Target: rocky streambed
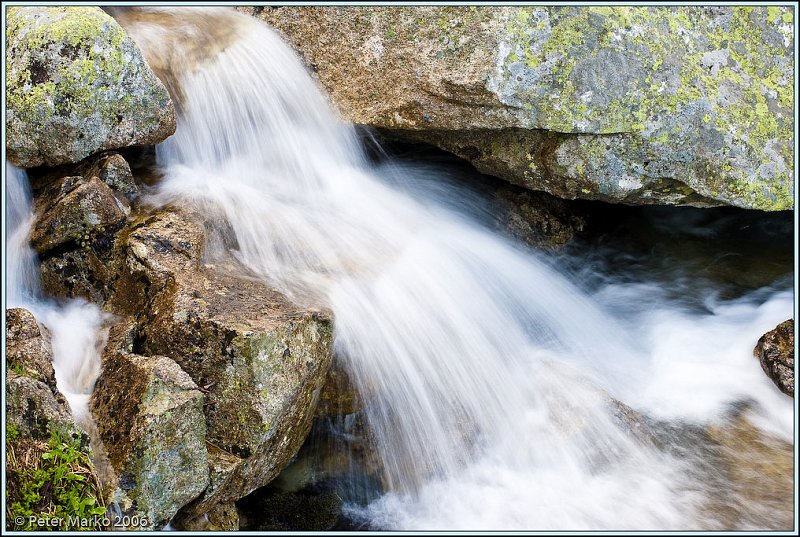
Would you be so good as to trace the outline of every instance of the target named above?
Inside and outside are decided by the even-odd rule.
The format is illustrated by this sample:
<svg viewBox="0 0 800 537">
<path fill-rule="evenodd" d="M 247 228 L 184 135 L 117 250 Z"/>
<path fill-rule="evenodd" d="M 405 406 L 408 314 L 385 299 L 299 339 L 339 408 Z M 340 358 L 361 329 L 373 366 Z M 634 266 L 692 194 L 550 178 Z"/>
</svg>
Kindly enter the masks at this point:
<svg viewBox="0 0 800 537">
<path fill-rule="evenodd" d="M 221 214 L 191 203 L 160 203 L 155 196 L 163 172 L 151 147 L 173 135 L 184 102 L 167 64 L 149 62 L 122 26 L 102 9 L 87 7 L 12 7 L 7 14 L 7 160 L 26 171 L 22 187 L 31 189 L 30 203 L 16 200 L 21 217 L 10 226 L 26 236 L 5 258 L 35 253 L 37 264 L 12 281 L 26 297 L 6 306 L 6 453 L 42 454 L 55 433 L 75 439 L 75 450 L 92 456 L 96 487 L 79 492 L 101 515 L 136 522 L 134 529 L 260 530 L 385 528 L 368 508 L 393 489 L 364 410 L 380 399 L 380 383 L 366 385 L 335 345 L 336 314 L 319 294 L 287 294 L 242 259 L 238 235 Z M 786 83 L 793 70 L 792 12 L 783 8 L 439 8 L 283 7 L 240 9 L 274 26 L 296 47 L 347 120 L 366 126 L 357 143 L 375 149 L 371 164 L 393 188 L 439 203 L 445 190 L 452 206 L 524 252 L 538 252 L 589 296 L 612 309 L 624 325 L 644 322 L 642 302 L 719 317 L 738 304 L 756 318 L 776 291 L 791 287 L 793 250 L 791 213 L 794 203 L 792 104 Z M 787 529 L 792 523 L 792 446 L 758 404 L 794 396 L 794 325 L 790 319 L 745 349 L 777 386 L 759 386 L 753 400 L 739 393 L 724 415 L 705 420 L 670 416 L 646 398 L 633 408 L 604 393 L 613 424 L 653 450 L 697 461 L 692 470 L 720 488 L 701 502 L 702 529 Z M 47 311 L 84 302 L 97 306 L 97 331 L 86 353 L 100 367 L 79 373 L 91 381 L 84 398 L 87 415 L 76 415 L 54 370 L 65 337 L 51 337 Z M 6 506 L 9 520 L 22 508 L 51 516 L 59 502 L 41 491 L 39 500 L 16 498 Z M 392 166 L 425 167 L 413 184 L 396 181 Z M 28 459 L 6 460 L 9 479 L 24 479 Z M 577 410 L 558 430 L 592 432 Z M 731 206 L 727 208 L 633 207 L 605 203 Z M 126 25 L 137 13 L 113 14 Z"/>
</svg>

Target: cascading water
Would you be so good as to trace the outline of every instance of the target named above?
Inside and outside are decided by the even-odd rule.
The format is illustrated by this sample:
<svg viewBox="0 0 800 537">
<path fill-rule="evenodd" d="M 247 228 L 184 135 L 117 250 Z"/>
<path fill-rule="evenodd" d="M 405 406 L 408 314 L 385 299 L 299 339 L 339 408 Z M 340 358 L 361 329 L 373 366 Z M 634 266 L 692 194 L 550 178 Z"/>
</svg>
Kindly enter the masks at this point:
<svg viewBox="0 0 800 537">
<path fill-rule="evenodd" d="M 88 400 L 100 371 L 100 352 L 104 344 L 105 333 L 102 328 L 106 315 L 96 306 L 78 298 L 62 304 L 46 298 L 42 294 L 37 256 L 30 245 L 29 238 L 31 226 L 33 222 L 32 201 L 27 175 L 24 171 L 6 162 L 7 245 L 6 250 L 6 308 L 22 307 L 30 310 L 50 332 L 53 354 L 53 364 L 58 388 L 64 394 L 77 422 L 89 431 L 93 428 L 92 421 L 88 408 Z"/>
<path fill-rule="evenodd" d="M 472 214 L 477 210 L 456 190 L 443 191 L 438 197 L 414 192 L 413 184 L 437 179 L 398 165 L 373 166 L 364 158 L 353 128 L 336 121 L 325 99 L 293 53 L 270 28 L 230 10 L 173 9 L 114 13 L 176 93 L 180 110 L 177 133 L 157 148 L 158 162 L 164 174 L 152 203 L 191 204 L 225 222 L 235 239 L 234 254 L 241 263 L 298 302 L 323 302 L 334 310 L 337 353 L 367 401 L 365 413 L 383 466 L 385 495 L 365 507 L 351 506 L 352 513 L 381 528 L 681 529 L 725 527 L 708 503 L 723 480 L 678 447 L 673 449 L 631 433 L 631 424 L 619 419 L 620 400 L 661 419 L 701 424 L 721 419 L 730 403 L 749 397 L 754 418 L 780 437 L 792 438 L 792 405 L 766 379 L 749 353 L 757 336 L 792 314 L 792 294 L 782 290 L 757 304 L 753 299 L 714 304 L 707 316 L 665 307 L 631 313 L 617 319 L 559 274 L 552 261 L 527 253 L 484 228 Z M 205 59 L 192 44 L 199 28 L 219 28 L 224 40 Z M 609 283 L 597 296 L 637 301 L 629 287 Z"/>
</svg>

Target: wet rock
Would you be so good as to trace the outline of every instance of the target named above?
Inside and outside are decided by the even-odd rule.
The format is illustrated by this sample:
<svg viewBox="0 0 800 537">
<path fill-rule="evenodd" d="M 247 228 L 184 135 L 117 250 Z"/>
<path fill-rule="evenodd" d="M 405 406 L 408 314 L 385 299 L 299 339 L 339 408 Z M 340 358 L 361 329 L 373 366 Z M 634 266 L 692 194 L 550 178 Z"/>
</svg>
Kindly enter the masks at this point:
<svg viewBox="0 0 800 537">
<path fill-rule="evenodd" d="M 773 381 L 780 390 L 790 396 L 794 397 L 794 320 L 790 319 L 780 324 L 776 328 L 765 334 L 759 339 L 754 350 L 754 355 L 759 358 L 763 370 Z"/>
<path fill-rule="evenodd" d="M 35 249 L 41 254 L 60 246 L 85 245 L 94 237 L 108 228 L 121 227 L 130 211 L 130 207 L 116 196 L 109 186 L 96 177 L 85 179 L 79 176 L 65 178 L 49 188 L 47 194 L 37 196 L 37 211 L 38 217 L 31 233 L 31 240 Z"/>
<path fill-rule="evenodd" d="M 180 529 L 184 531 L 235 531 L 239 530 L 239 514 L 236 505 L 231 502 L 226 504 L 218 504 L 212 508 L 205 514 L 191 521 L 183 523 Z"/>
<path fill-rule="evenodd" d="M 345 118 L 412 141 L 426 141 L 471 161 L 477 169 L 523 187 L 570 199 L 578 198 L 635 204 L 726 205 L 767 210 L 784 210 L 794 208 L 794 134 L 792 78 L 794 70 L 793 14 L 790 8 L 677 6 L 628 7 L 360 6 L 252 7 L 239 7 L 276 28 L 298 51 Z"/>
<path fill-rule="evenodd" d="M 206 426 L 203 411 L 203 395 L 189 376 L 171 359 L 161 356 L 142 356 L 133 353 L 136 329 L 123 323 L 112 327 L 103 357 L 103 368 L 90 401 L 90 407 L 97 423 L 98 432 L 117 477 L 117 489 L 112 498 L 126 513 L 147 518 L 150 528 L 161 528 L 173 517 L 180 507 L 197 497 L 208 485 L 208 460 L 206 448 Z"/>
<path fill-rule="evenodd" d="M 57 390 L 54 370 L 52 366 L 52 351 L 49 334 L 45 328 L 40 325 L 30 311 L 20 308 L 12 308 L 7 311 L 6 326 L 6 425 L 16 427 L 21 437 L 37 439 L 47 439 L 53 429 L 73 430 L 75 426 L 69 407 L 63 395 Z"/>
<path fill-rule="evenodd" d="M 324 491 L 306 490 L 294 492 L 278 490 L 267 490 L 259 493 L 258 497 L 243 502 L 243 506 L 248 515 L 243 519 L 243 529 L 254 531 L 329 531 L 335 529 L 342 519 L 342 501 L 333 491 Z"/>
<path fill-rule="evenodd" d="M 32 182 L 36 191 L 35 205 L 36 217 L 32 234 L 33 243 L 40 253 L 40 271 L 44 290 L 50 295 L 66 298 L 83 297 L 96 304 L 104 305 L 111 293 L 118 268 L 113 250 L 117 234 L 123 227 L 131 210 L 129 201 L 138 195 L 139 187 L 123 157 L 115 153 L 104 153 L 75 165 L 66 165 L 34 178 Z"/>
<path fill-rule="evenodd" d="M 729 529 L 754 528 L 787 531 L 793 529 L 794 515 L 792 507 L 794 466 L 792 443 L 774 437 L 754 426 L 744 413 L 723 424 L 709 427 L 707 433 L 715 444 L 714 455 L 719 458 L 720 467 L 728 484 L 723 495 L 708 507 L 717 512 L 726 523 L 724 527 L 713 529 Z"/>
<path fill-rule="evenodd" d="M 174 107 L 165 88 L 145 62 L 140 51 L 114 19 L 96 7 L 37 7 L 11 7 L 7 14 L 7 99 L 6 140 L 9 160 L 15 165 L 28 168 L 44 164 L 49 166 L 78 161 L 98 151 L 135 145 L 158 143 L 174 133 L 176 124 Z"/>
<path fill-rule="evenodd" d="M 343 416 L 355 413 L 363 409 L 363 402 L 354 384 L 343 365 L 335 359 L 327 374 L 316 413 L 317 417 Z"/>
<path fill-rule="evenodd" d="M 514 238 L 534 248 L 555 249 L 568 243 L 574 238 L 575 234 L 583 229 L 584 221 L 567 207 L 564 201 L 542 192 L 534 192 L 509 188 L 499 188 L 494 194 L 492 199 L 496 217 L 497 227 Z"/>
<path fill-rule="evenodd" d="M 205 231 L 202 219 L 196 214 L 178 210 L 161 212 L 134 222 L 124 234 L 124 265 L 110 304 L 113 310 L 139 317 L 138 353 L 170 356 L 186 371 L 205 394 L 205 411 L 212 481 L 200 500 L 182 510 L 179 520 L 191 520 L 208 512 L 215 504 L 232 502 L 273 479 L 295 454 L 308 433 L 331 358 L 332 331 L 329 313 L 295 307 L 276 291 L 254 279 L 233 264 L 203 264 Z"/>
</svg>

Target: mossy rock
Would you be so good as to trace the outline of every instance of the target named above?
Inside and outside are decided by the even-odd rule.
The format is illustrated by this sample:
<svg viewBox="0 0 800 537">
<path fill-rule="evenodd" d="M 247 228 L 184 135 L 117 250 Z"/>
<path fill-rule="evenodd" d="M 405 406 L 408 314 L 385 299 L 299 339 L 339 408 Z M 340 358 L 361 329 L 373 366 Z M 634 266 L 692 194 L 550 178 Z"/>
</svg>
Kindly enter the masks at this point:
<svg viewBox="0 0 800 537">
<path fill-rule="evenodd" d="M 152 144 L 162 141 L 175 131 L 176 123 L 174 107 L 165 88 L 145 62 L 140 51 L 115 20 L 97 7 L 62 7 L 10 7 L 7 11 L 6 59 L 7 107 L 6 125 L 8 158 L 14 164 L 25 168 L 79 161 L 97 151 L 140 144 Z"/>
</svg>

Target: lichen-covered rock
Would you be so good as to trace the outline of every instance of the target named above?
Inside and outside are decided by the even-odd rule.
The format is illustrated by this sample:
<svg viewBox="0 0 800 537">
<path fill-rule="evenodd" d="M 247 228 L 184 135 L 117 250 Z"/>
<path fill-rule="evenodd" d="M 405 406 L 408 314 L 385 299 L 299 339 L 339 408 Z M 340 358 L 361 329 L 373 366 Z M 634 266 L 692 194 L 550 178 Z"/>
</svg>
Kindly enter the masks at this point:
<svg viewBox="0 0 800 537">
<path fill-rule="evenodd" d="M 53 430 L 75 430 L 73 418 L 66 400 L 56 386 L 55 374 L 52 365 L 52 351 L 49 334 L 45 328 L 39 325 L 35 317 L 30 311 L 20 308 L 7 309 L 6 328 L 6 425 L 15 427 L 22 437 L 37 439 L 47 439 Z"/>
<path fill-rule="evenodd" d="M 38 7 L 11 7 L 7 10 L 6 29 L 7 60 L 6 69 L 7 98 L 6 141 L 9 160 L 17 166 L 28 167 L 76 162 L 98 151 L 140 144 L 152 144 L 162 141 L 175 131 L 176 124 L 174 107 L 165 88 L 145 62 L 139 50 L 115 20 L 98 8 L 69 6 Z"/>
<path fill-rule="evenodd" d="M 189 376 L 171 359 L 161 356 L 141 356 L 134 353 L 135 328 L 119 324 L 112 328 L 103 357 L 103 371 L 97 382 L 90 403 L 98 428 L 98 432 L 117 477 L 117 489 L 113 499 L 129 514 L 144 517 L 152 527 L 161 528 L 173 517 L 180 507 L 197 497 L 207 487 L 209 478 L 206 445 L 206 427 L 203 412 L 203 395 Z"/>
<path fill-rule="evenodd" d="M 792 397 L 794 396 L 794 320 L 790 319 L 780 324 L 776 328 L 765 334 L 759 339 L 754 350 L 754 355 L 758 357 L 762 368 L 765 372 L 781 391 Z"/>
<path fill-rule="evenodd" d="M 543 190 L 558 196 L 640 204 L 725 205 L 768 210 L 784 210 L 794 208 L 793 11 L 789 7 L 616 6 L 506 7 L 295 6 L 238 8 L 275 26 L 299 51 L 346 118 L 415 140 L 427 141 L 470 160 L 480 170 L 533 190 Z"/>
<path fill-rule="evenodd" d="M 178 519 L 190 520 L 202 515 L 218 503 L 230 503 L 272 480 L 296 453 L 308 433 L 332 355 L 332 329 L 329 313 L 295 307 L 276 291 L 252 278 L 235 266 L 203 264 L 205 233 L 202 219 L 190 212 L 163 211 L 133 223 L 124 234 L 125 265 L 109 305 L 116 311 L 140 316 L 139 352 L 173 358 L 204 392 L 208 440 L 211 483 L 199 501 L 183 509 Z"/>
</svg>

